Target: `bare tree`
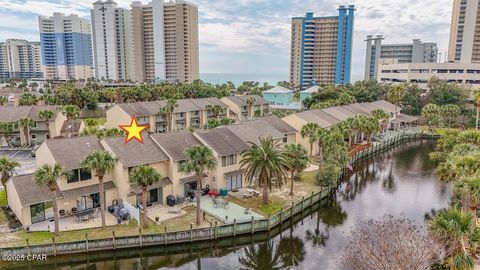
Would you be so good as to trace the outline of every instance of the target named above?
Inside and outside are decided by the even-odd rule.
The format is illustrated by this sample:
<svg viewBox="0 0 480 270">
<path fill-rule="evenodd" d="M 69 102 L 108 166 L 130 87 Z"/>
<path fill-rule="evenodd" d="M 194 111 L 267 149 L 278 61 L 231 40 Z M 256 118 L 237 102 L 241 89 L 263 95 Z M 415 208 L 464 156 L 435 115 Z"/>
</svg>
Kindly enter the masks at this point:
<svg viewBox="0 0 480 270">
<path fill-rule="evenodd" d="M 401 217 L 385 216 L 379 219 L 371 219 L 358 225 L 353 229 L 348 241 L 347 245 L 343 248 L 340 259 L 340 263 L 347 269 L 364 270 L 369 270 L 396 269 L 403 270 L 418 269 L 416 270 L 430 269 L 434 265 L 441 262 L 445 254 L 443 247 L 429 235 L 428 230 L 423 226 L 403 216 Z"/>
</svg>

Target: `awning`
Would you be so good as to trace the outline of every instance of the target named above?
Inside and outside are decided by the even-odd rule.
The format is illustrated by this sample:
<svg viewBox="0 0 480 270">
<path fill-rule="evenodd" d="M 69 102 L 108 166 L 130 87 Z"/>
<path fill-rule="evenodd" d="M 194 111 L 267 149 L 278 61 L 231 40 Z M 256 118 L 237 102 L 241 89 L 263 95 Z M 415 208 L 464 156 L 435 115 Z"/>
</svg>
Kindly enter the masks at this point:
<svg viewBox="0 0 480 270">
<path fill-rule="evenodd" d="M 67 190 L 62 191 L 62 193 L 65 199 L 74 198 L 87 195 L 94 194 L 99 192 L 99 186 L 100 185 L 97 184 L 93 185 Z M 116 187 L 113 181 L 108 181 L 110 182 L 105 182 L 103 183 L 104 187 L 105 192 L 106 190 L 115 189 Z"/>
<path fill-rule="evenodd" d="M 166 177 L 161 179 L 157 182 L 150 186 L 149 186 L 147 190 L 151 190 L 155 189 L 169 185 L 173 183 L 169 177 Z M 131 188 L 134 194 L 141 194 L 142 192 L 142 191 L 141 187 L 137 186 L 135 186 Z"/>
<path fill-rule="evenodd" d="M 181 178 L 179 181 L 184 184 L 186 183 L 190 183 L 198 180 L 197 179 L 197 178 L 194 174 L 193 176 L 185 177 L 186 178 Z M 203 178 L 208 176 L 207 174 L 203 174 L 202 177 Z"/>
<path fill-rule="evenodd" d="M 240 174 L 243 174 L 245 171 L 245 169 L 240 169 L 235 171 L 229 172 L 224 174 L 224 177 L 228 177 Z"/>
</svg>

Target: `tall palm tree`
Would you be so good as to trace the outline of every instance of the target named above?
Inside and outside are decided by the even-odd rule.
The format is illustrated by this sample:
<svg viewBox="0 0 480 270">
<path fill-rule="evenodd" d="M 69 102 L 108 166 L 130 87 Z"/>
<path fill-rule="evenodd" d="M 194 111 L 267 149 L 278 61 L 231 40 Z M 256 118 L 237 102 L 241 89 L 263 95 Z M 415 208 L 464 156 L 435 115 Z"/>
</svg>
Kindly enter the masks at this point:
<svg viewBox="0 0 480 270">
<path fill-rule="evenodd" d="M 221 105 L 215 104 L 209 104 L 205 106 L 206 111 L 209 112 L 213 113 L 214 116 L 218 121 L 219 115 L 223 110 L 224 109 Z"/>
<path fill-rule="evenodd" d="M 104 176 L 112 171 L 118 162 L 118 158 L 113 156 L 108 152 L 101 150 L 94 152 L 90 154 L 82 161 L 81 166 L 95 172 L 95 174 L 98 178 L 99 182 L 99 189 L 100 207 L 102 222 L 102 228 L 106 228 L 105 215 L 105 198 L 103 180 L 104 182 Z"/>
<path fill-rule="evenodd" d="M 29 146 L 30 146 L 30 128 L 34 125 L 34 121 L 30 118 L 20 118 L 17 123 L 20 129 L 22 134 L 26 141 L 26 145 Z"/>
<path fill-rule="evenodd" d="M 41 120 L 45 121 L 46 126 L 48 131 L 49 137 L 51 140 L 52 138 L 52 137 L 50 129 L 50 120 L 52 120 L 55 115 L 55 114 L 53 111 L 49 110 L 43 110 L 39 112 L 39 115 L 38 115 Z"/>
<path fill-rule="evenodd" d="M 134 167 L 129 174 L 129 180 L 130 184 L 140 187 L 142 191 L 141 195 L 142 199 L 143 213 L 143 228 L 146 229 L 148 228 L 147 215 L 147 194 L 149 186 L 150 186 L 161 180 L 161 176 L 156 170 L 149 166 L 143 165 L 144 166 Z"/>
<path fill-rule="evenodd" d="M 422 110 L 421 114 L 426 118 L 427 118 L 429 131 L 431 131 L 433 126 L 437 126 L 439 125 L 441 121 L 440 114 L 440 108 L 438 105 L 434 104 L 427 104 L 426 106 L 422 108 Z"/>
<path fill-rule="evenodd" d="M 9 134 L 13 133 L 14 128 L 15 124 L 14 123 L 4 122 L 0 122 L 0 136 L 4 138 L 9 148 L 10 146 L 11 148 L 11 144 L 9 140 Z"/>
<path fill-rule="evenodd" d="M 252 109 L 254 104 L 256 101 L 255 97 L 251 96 L 249 96 L 246 100 L 246 102 L 248 106 L 248 118 L 252 118 L 253 114 L 253 109 Z"/>
<path fill-rule="evenodd" d="M 473 269 L 474 261 L 472 251 L 480 246 L 480 228 L 477 227 L 475 223 L 474 216 L 469 212 L 463 212 L 456 208 L 452 207 L 444 210 L 439 211 L 429 225 L 430 232 L 439 239 L 447 244 L 449 248 L 447 256 L 448 256 L 447 263 L 451 269 Z"/>
<path fill-rule="evenodd" d="M 300 134 L 302 137 L 303 138 L 308 138 L 310 146 L 310 161 L 311 163 L 311 158 L 313 155 L 313 146 L 315 142 L 316 144 L 317 138 L 317 132 L 320 127 L 317 123 L 313 123 L 312 122 L 308 123 L 302 127 Z"/>
<path fill-rule="evenodd" d="M 364 128 L 365 134 L 366 134 L 368 143 L 371 143 L 372 138 L 372 134 L 373 135 L 381 131 L 382 130 L 380 126 L 380 124 L 377 118 L 373 117 L 369 117 L 365 118 Z"/>
<path fill-rule="evenodd" d="M 387 100 L 394 104 L 395 106 L 395 116 L 397 115 L 398 107 L 400 102 L 405 98 L 406 94 L 406 90 L 405 85 L 401 84 L 397 84 L 391 86 L 387 94 Z"/>
<path fill-rule="evenodd" d="M 473 92 L 473 99 L 475 103 L 476 107 L 476 120 L 475 125 L 477 131 L 479 127 L 480 109 L 480 90 L 478 89 Z"/>
<path fill-rule="evenodd" d="M 454 123 L 457 119 L 461 112 L 461 110 L 459 106 L 454 104 L 448 104 L 440 107 L 440 112 L 442 116 L 443 120 L 443 124 L 448 128 L 450 128 Z"/>
<path fill-rule="evenodd" d="M 323 151 L 325 144 L 329 139 L 330 134 L 331 135 L 330 131 L 324 128 L 320 127 L 319 126 L 315 135 L 318 146 L 318 150 L 319 160 L 321 164 L 323 161 Z"/>
<path fill-rule="evenodd" d="M 301 173 L 308 166 L 309 156 L 307 150 L 300 144 L 287 144 L 284 148 L 284 153 L 287 158 L 287 161 L 290 169 L 291 177 L 291 182 L 290 195 L 294 194 L 293 190 L 294 186 L 294 180 L 297 174 Z"/>
<path fill-rule="evenodd" d="M 40 186 L 47 186 L 52 193 L 52 198 L 54 217 L 55 234 L 58 234 L 59 230 L 59 223 L 57 199 L 57 181 L 62 177 L 68 177 L 69 172 L 65 171 L 63 167 L 59 164 L 52 165 L 44 164 L 34 172 L 34 175 L 33 175 L 35 183 Z"/>
<path fill-rule="evenodd" d="M 1 156 L 0 159 L 0 178 L 1 182 L 6 192 L 7 188 L 6 184 L 7 180 L 11 178 L 13 175 L 16 167 L 20 167 L 20 163 L 14 160 L 10 160 L 9 158 L 5 156 Z M 7 192 L 5 193 L 8 194 Z"/>
<path fill-rule="evenodd" d="M 207 172 L 216 168 L 216 159 L 212 151 L 208 147 L 201 145 L 196 145 L 191 148 L 186 150 L 184 154 L 185 156 L 185 161 L 180 167 L 180 171 L 190 174 L 190 173 L 194 173 L 196 180 L 196 194 L 197 208 L 196 225 L 199 226 L 200 224 L 201 209 L 200 206 L 201 194 L 202 178 Z"/>
<path fill-rule="evenodd" d="M 245 168 L 246 172 L 245 171 L 246 180 L 251 183 L 257 181 L 258 186 L 263 189 L 263 204 L 269 204 L 268 194 L 274 184 L 279 188 L 280 188 L 286 178 L 287 172 L 289 169 L 289 165 L 286 157 L 281 149 L 281 141 L 273 140 L 271 136 L 265 138 L 260 138 L 260 143 L 258 144 L 249 141 L 251 147 L 243 151 L 242 152 L 241 168 Z"/>
<path fill-rule="evenodd" d="M 173 121 L 173 112 L 176 107 L 178 107 L 178 105 L 177 101 L 173 99 L 169 99 L 164 106 L 160 108 L 159 113 L 165 120 L 166 122 L 167 132 L 172 131 Z"/>
</svg>

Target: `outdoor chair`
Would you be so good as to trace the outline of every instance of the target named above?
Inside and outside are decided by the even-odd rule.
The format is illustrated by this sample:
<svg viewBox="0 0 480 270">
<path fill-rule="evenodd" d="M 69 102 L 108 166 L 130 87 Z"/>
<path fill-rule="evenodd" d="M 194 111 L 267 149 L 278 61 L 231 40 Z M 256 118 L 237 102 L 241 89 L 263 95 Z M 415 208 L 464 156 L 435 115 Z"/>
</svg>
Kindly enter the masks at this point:
<svg viewBox="0 0 480 270">
<path fill-rule="evenodd" d="M 59 213 L 60 217 L 65 217 L 66 215 L 66 211 L 64 209 L 60 209 L 62 210 L 59 210 Z"/>
<path fill-rule="evenodd" d="M 219 205 L 219 201 L 216 199 L 212 198 L 213 206 L 215 208 L 217 208 Z"/>
<path fill-rule="evenodd" d="M 228 208 L 229 206 L 229 201 L 223 201 L 222 204 L 223 209 L 224 208 Z"/>
</svg>

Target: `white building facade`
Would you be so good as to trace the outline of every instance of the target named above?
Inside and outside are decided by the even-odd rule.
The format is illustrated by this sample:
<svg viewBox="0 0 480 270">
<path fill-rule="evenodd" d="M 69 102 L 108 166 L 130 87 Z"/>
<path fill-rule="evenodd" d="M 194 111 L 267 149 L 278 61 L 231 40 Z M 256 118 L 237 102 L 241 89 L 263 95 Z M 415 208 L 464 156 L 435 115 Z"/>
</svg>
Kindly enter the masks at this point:
<svg viewBox="0 0 480 270">
<path fill-rule="evenodd" d="M 30 42 L 26 40 L 14 39 L 7 39 L 6 41 L 0 43 L 0 79 L 19 78 L 23 79 L 42 78 L 43 76 L 42 70 L 41 49 L 40 42 Z"/>
</svg>

